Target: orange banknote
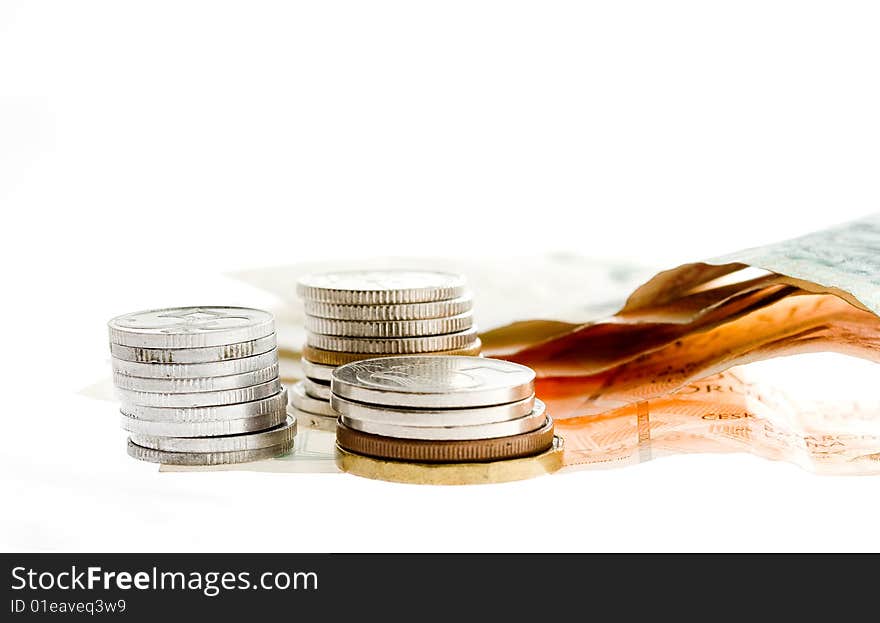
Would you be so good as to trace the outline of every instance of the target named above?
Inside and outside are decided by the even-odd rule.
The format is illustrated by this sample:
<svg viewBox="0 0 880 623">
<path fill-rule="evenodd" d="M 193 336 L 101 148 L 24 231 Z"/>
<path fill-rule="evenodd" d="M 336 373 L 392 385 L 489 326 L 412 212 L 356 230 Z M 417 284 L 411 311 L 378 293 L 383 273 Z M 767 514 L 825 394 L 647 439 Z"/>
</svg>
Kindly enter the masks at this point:
<svg viewBox="0 0 880 623">
<path fill-rule="evenodd" d="M 873 387 L 861 382 L 837 400 L 805 398 L 795 390 L 785 391 L 761 378 L 756 365 L 732 369 L 686 385 L 673 392 L 599 414 L 556 420 L 557 433 L 565 439 L 564 460 L 567 469 L 623 466 L 673 454 L 747 452 L 770 459 L 790 461 L 814 472 L 832 474 L 880 474 L 880 400 L 873 396 Z"/>
</svg>

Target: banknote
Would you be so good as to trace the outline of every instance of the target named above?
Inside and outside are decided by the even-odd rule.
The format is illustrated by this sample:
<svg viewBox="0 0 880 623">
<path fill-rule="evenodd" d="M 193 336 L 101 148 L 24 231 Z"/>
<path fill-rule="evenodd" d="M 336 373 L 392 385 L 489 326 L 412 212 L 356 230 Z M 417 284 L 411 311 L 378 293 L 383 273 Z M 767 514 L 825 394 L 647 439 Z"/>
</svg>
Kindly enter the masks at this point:
<svg viewBox="0 0 880 623">
<path fill-rule="evenodd" d="M 619 329 L 625 331 L 632 325 L 639 325 L 639 329 L 662 328 L 666 325 L 693 325 L 713 312 L 715 318 L 721 318 L 748 294 L 778 285 L 778 275 L 766 274 L 758 278 L 683 295 L 677 299 L 660 304 L 619 312 L 612 317 L 585 323 L 574 323 L 546 318 L 518 322 L 482 333 L 484 353 L 491 355 L 510 354 L 577 330 L 605 324 L 609 330 Z M 614 360 L 621 358 L 619 351 Z M 676 331 L 687 331 L 682 327 Z"/>
<path fill-rule="evenodd" d="M 688 334 L 708 330 L 770 305 L 786 297 L 804 293 L 791 286 L 773 284 L 762 288 L 734 290 L 727 287 L 686 296 L 661 308 L 644 308 L 617 315 L 608 319 L 578 326 L 551 336 L 520 336 L 515 350 L 506 339 L 510 330 L 500 330 L 484 336 L 484 355 L 513 358 L 534 368 L 542 376 L 578 376 L 595 373 L 619 365 L 640 355 L 663 347 Z M 690 307 L 696 304 L 702 305 L 697 310 Z M 533 337 L 530 345 L 526 337 Z"/>
<path fill-rule="evenodd" d="M 564 462 L 567 469 L 620 467 L 674 454 L 748 452 L 768 459 L 789 461 L 813 472 L 829 474 L 880 474 L 880 402 L 874 390 L 876 379 L 875 364 L 822 354 L 805 356 L 768 369 L 765 362 L 736 367 L 689 383 L 670 393 L 655 392 L 659 397 L 640 401 L 599 414 L 557 421 L 557 432 L 565 438 Z M 836 383 L 828 384 L 827 371 L 831 367 L 841 376 Z M 833 396 L 817 395 L 812 389 L 830 386 Z M 780 381 L 780 369 L 793 382 Z"/>
<path fill-rule="evenodd" d="M 880 362 L 880 318 L 871 313 L 854 307 L 834 295 L 810 295 L 783 298 L 771 305 L 706 331 L 694 332 L 662 348 L 649 351 L 618 366 L 590 374 L 591 365 L 586 365 L 586 373 L 577 376 L 583 344 L 545 359 L 530 359 L 533 350 L 512 358 L 541 372 L 537 382 L 539 393 L 557 419 L 598 413 L 674 391 L 690 382 L 719 372 L 731 367 L 768 358 L 814 352 L 834 352 Z M 589 352 L 583 354 L 589 362 Z"/>
</svg>

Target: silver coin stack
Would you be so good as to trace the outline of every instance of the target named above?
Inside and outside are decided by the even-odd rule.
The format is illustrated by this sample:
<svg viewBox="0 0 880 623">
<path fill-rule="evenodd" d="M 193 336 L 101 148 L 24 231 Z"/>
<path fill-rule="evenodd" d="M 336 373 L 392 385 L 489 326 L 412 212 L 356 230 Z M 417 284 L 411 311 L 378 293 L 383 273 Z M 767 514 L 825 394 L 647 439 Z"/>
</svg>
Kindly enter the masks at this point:
<svg viewBox="0 0 880 623">
<path fill-rule="evenodd" d="M 553 420 L 545 413 L 545 406 L 534 394 L 534 372 L 528 367 L 502 360 L 463 356 L 403 356 L 367 360 L 340 366 L 332 372 L 331 403 L 340 414 L 337 429 L 337 443 L 341 449 L 353 453 L 393 461 L 464 463 L 504 460 L 534 455 L 550 449 L 553 444 Z"/>
<path fill-rule="evenodd" d="M 279 381 L 274 318 L 267 312 L 255 309 L 231 307 L 186 307 L 138 312 L 116 317 L 109 322 L 110 346 L 115 387 L 121 403 L 122 427 L 129 432 L 128 454 L 140 460 L 175 465 L 207 465 L 245 462 L 277 456 L 291 451 L 296 431 L 296 421 L 287 415 L 287 392 Z"/>
<path fill-rule="evenodd" d="M 307 339 L 302 364 L 306 378 L 291 388 L 291 401 L 300 419 L 311 427 L 334 431 L 337 415 L 331 405 L 331 374 L 336 366 L 373 357 L 407 354 L 478 354 L 481 346 L 473 320 L 471 295 L 467 292 L 465 278 L 456 274 L 426 271 L 390 271 L 350 271 L 310 275 L 299 280 L 296 291 L 305 303 Z"/>
</svg>

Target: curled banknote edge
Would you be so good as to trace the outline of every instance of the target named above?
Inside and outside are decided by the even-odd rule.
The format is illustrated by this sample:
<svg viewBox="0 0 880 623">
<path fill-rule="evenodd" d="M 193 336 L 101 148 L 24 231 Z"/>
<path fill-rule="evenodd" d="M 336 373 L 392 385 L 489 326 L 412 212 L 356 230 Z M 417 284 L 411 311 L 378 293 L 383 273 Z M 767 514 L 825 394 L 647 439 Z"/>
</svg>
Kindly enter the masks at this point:
<svg viewBox="0 0 880 623">
<path fill-rule="evenodd" d="M 864 218 L 786 241 L 733 253 L 699 263 L 687 264 L 659 274 L 635 290 L 629 298 L 624 311 L 671 300 L 699 285 L 749 266 L 786 277 L 791 284 L 813 292 L 834 294 L 857 306 L 880 315 L 880 214 L 873 214 Z"/>
</svg>

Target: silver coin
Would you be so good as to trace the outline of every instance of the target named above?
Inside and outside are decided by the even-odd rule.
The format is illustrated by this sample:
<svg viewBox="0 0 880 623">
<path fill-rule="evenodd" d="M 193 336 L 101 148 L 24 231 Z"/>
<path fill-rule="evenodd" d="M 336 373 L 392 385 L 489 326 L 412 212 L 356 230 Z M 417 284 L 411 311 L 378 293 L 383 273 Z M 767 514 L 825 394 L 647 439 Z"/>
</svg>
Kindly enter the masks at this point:
<svg viewBox="0 0 880 623">
<path fill-rule="evenodd" d="M 349 427 L 370 434 L 403 439 L 433 440 L 437 441 L 491 439 L 529 433 L 541 427 L 546 419 L 544 403 L 539 400 L 535 400 L 533 412 L 516 419 L 492 423 L 463 426 L 408 426 L 400 424 L 380 423 L 357 419 L 340 415 L 340 420 Z"/>
<path fill-rule="evenodd" d="M 297 294 L 307 300 L 341 304 L 370 305 L 401 304 L 437 301 L 459 298 L 465 293 L 465 279 L 461 275 L 439 272 L 399 270 L 388 270 L 384 271 L 348 271 L 319 274 L 306 276 L 300 279 L 297 285 Z"/>
<path fill-rule="evenodd" d="M 233 420 L 237 420 L 273 414 L 285 409 L 288 399 L 287 389 L 283 389 L 270 397 L 243 403 L 204 407 L 179 408 L 157 407 L 139 405 L 121 404 L 121 410 L 124 415 L 136 419 L 156 422 L 177 423 L 185 423 Z"/>
<path fill-rule="evenodd" d="M 261 431 L 275 427 L 285 422 L 286 414 L 285 409 L 280 409 L 272 413 L 239 419 L 222 420 L 168 422 L 159 422 L 132 418 L 125 415 L 121 416 L 122 428 L 129 432 L 144 435 L 150 435 L 172 437 L 213 437 L 240 434 Z"/>
<path fill-rule="evenodd" d="M 128 454 L 133 458 L 144 461 L 172 465 L 185 465 L 200 466 L 226 464 L 242 463 L 268 459 L 284 455 L 293 450 L 294 440 L 270 447 L 253 450 L 247 450 L 232 452 L 168 452 L 146 448 L 136 445 L 129 439 L 127 445 Z"/>
<path fill-rule="evenodd" d="M 294 407 L 290 407 L 288 413 L 297 419 L 299 427 L 326 431 L 335 433 L 337 421 L 337 416 L 327 416 L 304 412 Z"/>
<path fill-rule="evenodd" d="M 271 381 L 245 388 L 207 392 L 185 393 L 167 393 L 134 391 L 116 388 L 116 392 L 121 402 L 127 405 L 137 405 L 157 407 L 185 408 L 215 406 L 254 401 L 274 395 L 283 389 L 278 378 Z"/>
<path fill-rule="evenodd" d="M 328 400 L 322 400 L 313 398 L 306 393 L 303 382 L 299 382 L 291 388 L 290 399 L 292 406 L 302 411 L 318 415 L 336 417 L 336 413 L 332 408 Z"/>
<path fill-rule="evenodd" d="M 535 374 L 530 368 L 511 362 L 488 358 L 461 356 L 403 356 L 375 358 L 355 362 L 338 367 L 333 373 L 331 384 L 333 393 L 348 399 L 369 404 L 424 408 L 454 408 L 488 406 L 518 401 L 533 395 Z"/>
<path fill-rule="evenodd" d="M 276 347 L 276 334 L 271 335 L 253 340 L 232 344 L 199 348 L 158 349 L 127 346 L 111 343 L 110 348 L 113 357 L 127 361 L 156 364 L 187 364 L 217 362 L 254 356 L 270 351 Z"/>
<path fill-rule="evenodd" d="M 176 437 L 162 436 L 133 433 L 129 437 L 132 442 L 142 447 L 168 452 L 235 452 L 260 449 L 286 443 L 294 439 L 297 428 L 297 424 L 295 418 L 287 417 L 284 423 L 267 430 L 257 432 L 214 437 Z"/>
<path fill-rule="evenodd" d="M 308 378 L 302 380 L 306 394 L 313 398 L 321 400 L 329 401 L 331 393 L 329 382 L 322 383 L 322 382 Z"/>
<path fill-rule="evenodd" d="M 353 321 L 329 319 L 307 316 L 305 320 L 305 328 L 313 333 L 336 336 L 359 337 L 396 338 L 427 336 L 434 336 L 455 333 L 469 329 L 473 326 L 473 314 L 468 312 L 450 317 L 419 320 L 385 321 Z"/>
<path fill-rule="evenodd" d="M 316 363 L 301 357 L 301 364 L 304 372 L 307 377 L 328 382 L 330 381 L 332 372 L 336 366 Z"/>
<path fill-rule="evenodd" d="M 330 401 L 334 410 L 342 416 L 357 420 L 381 424 L 391 424 L 415 427 L 427 426 L 432 427 L 468 426 L 496 423 L 521 418 L 533 412 L 535 401 L 534 394 L 522 400 L 505 404 L 472 408 L 432 409 L 398 408 L 383 406 L 377 406 L 351 401 L 333 394 Z"/>
<path fill-rule="evenodd" d="M 119 388 L 143 392 L 186 393 L 208 392 L 244 388 L 268 382 L 278 377 L 278 364 L 276 363 L 260 370 L 234 375 L 197 378 L 144 378 L 114 373 L 114 383 Z"/>
<path fill-rule="evenodd" d="M 202 378 L 243 374 L 265 368 L 277 363 L 278 358 L 277 349 L 273 349 L 267 352 L 250 357 L 205 363 L 179 364 L 142 363 L 112 358 L 112 365 L 114 374 L 144 378 L 167 379 Z"/>
<path fill-rule="evenodd" d="M 304 304 L 306 314 L 310 316 L 330 319 L 360 321 L 385 321 L 418 320 L 448 317 L 470 312 L 473 306 L 473 300 L 469 294 L 455 299 L 419 303 L 376 305 L 346 305 L 316 301 L 305 299 Z"/>
<path fill-rule="evenodd" d="M 252 340 L 270 335 L 274 332 L 274 318 L 269 312 L 249 308 L 205 306 L 160 309 L 131 313 L 113 318 L 108 323 L 111 342 L 122 345 L 147 348 L 195 348 L 224 345 Z"/>
<path fill-rule="evenodd" d="M 411 354 L 463 349 L 473 344 L 477 337 L 476 327 L 460 332 L 444 335 L 404 338 L 354 338 L 325 335 L 307 332 L 307 344 L 311 347 L 323 350 L 352 353 L 373 354 Z"/>
</svg>

